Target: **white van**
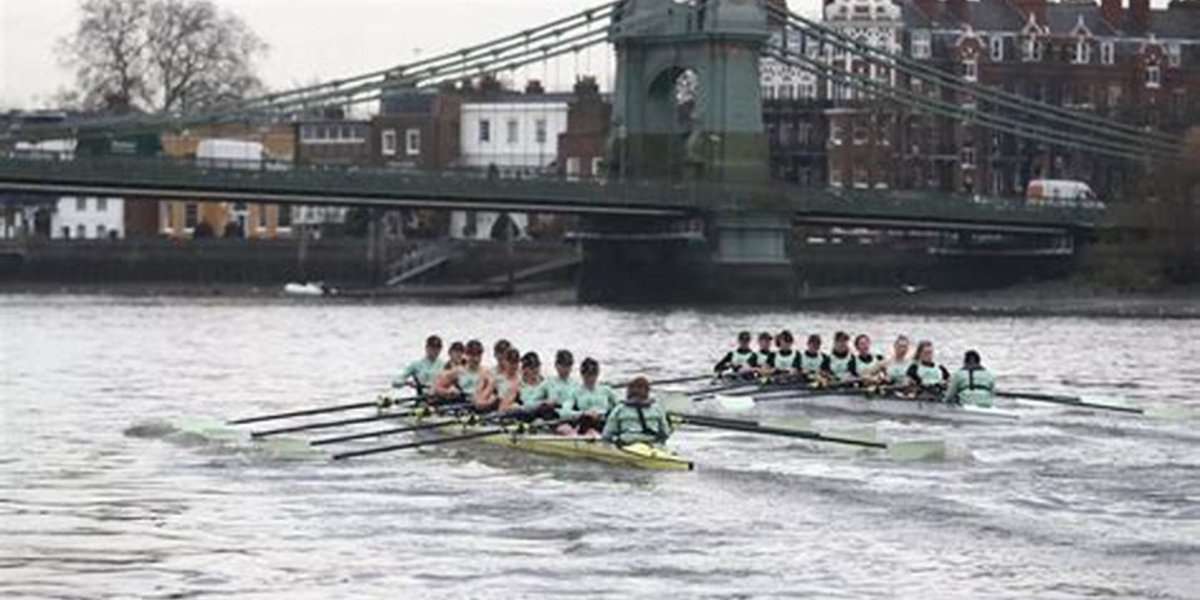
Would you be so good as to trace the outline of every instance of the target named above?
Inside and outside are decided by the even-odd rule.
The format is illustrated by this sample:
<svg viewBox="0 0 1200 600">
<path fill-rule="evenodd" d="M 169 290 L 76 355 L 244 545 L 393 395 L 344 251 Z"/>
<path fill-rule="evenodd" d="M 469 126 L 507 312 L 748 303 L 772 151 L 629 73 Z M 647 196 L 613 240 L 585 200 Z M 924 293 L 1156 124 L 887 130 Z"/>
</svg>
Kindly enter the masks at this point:
<svg viewBox="0 0 1200 600">
<path fill-rule="evenodd" d="M 1087 183 L 1075 180 L 1041 179 L 1036 179 L 1029 182 L 1026 189 L 1026 199 L 1029 205 L 1096 209 L 1104 209 L 1105 205 L 1097 199 L 1095 194 Z"/>
<path fill-rule="evenodd" d="M 229 139 L 204 139 L 199 142 L 196 152 L 196 161 L 198 165 L 218 168 L 249 169 L 257 170 L 262 168 L 267 155 L 264 144 L 257 142 Z"/>
</svg>

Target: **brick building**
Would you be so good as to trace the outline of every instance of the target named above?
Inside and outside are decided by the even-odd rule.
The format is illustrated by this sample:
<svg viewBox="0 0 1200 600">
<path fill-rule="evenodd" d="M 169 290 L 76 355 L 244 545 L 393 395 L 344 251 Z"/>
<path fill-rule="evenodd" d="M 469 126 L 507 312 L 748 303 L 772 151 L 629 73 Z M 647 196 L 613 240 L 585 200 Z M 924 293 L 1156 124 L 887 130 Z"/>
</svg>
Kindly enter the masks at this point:
<svg viewBox="0 0 1200 600">
<path fill-rule="evenodd" d="M 1024 0 L 830 0 L 824 6 L 824 24 L 859 41 L 959 74 L 962 78 L 1047 103 L 1148 128 L 1178 133 L 1200 120 L 1200 1 L 1175 1 L 1162 9 L 1153 9 L 1147 0 L 1115 0 L 1055 2 Z M 777 178 L 803 181 L 794 165 L 799 140 L 770 130 L 787 122 L 808 119 L 810 132 L 827 127 L 827 182 L 836 187 L 924 189 L 1002 195 L 1021 194 L 1027 181 L 1036 177 L 1072 178 L 1089 182 L 1102 198 L 1117 198 L 1133 189 L 1142 168 L 1129 162 L 1021 138 L 943 117 L 919 114 L 900 103 L 863 94 L 825 80 L 816 86 L 796 76 L 781 82 L 765 64 L 763 81 L 767 130 L 791 142 L 772 145 L 772 160 Z M 967 94 L 933 90 L 894 71 L 866 64 L 845 53 L 815 54 L 835 66 L 962 105 L 974 102 Z M 794 87 L 784 93 L 781 84 Z"/>
</svg>

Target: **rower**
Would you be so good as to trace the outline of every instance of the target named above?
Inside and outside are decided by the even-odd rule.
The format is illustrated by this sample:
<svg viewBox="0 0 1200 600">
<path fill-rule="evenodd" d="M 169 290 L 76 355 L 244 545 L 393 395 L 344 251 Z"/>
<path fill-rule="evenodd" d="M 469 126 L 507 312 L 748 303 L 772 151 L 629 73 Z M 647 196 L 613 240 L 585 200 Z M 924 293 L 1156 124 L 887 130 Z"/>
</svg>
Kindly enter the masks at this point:
<svg viewBox="0 0 1200 600">
<path fill-rule="evenodd" d="M 902 334 L 897 337 L 893 344 L 891 356 L 881 364 L 877 366 L 876 379 L 882 383 L 899 384 L 907 381 L 907 371 L 914 362 L 910 357 L 910 340 L 907 336 Z"/>
<path fill-rule="evenodd" d="M 562 406 L 569 402 L 571 397 L 578 386 L 576 382 L 571 379 L 571 375 L 573 368 L 573 355 L 569 350 L 561 349 L 555 354 L 555 376 L 545 381 L 548 395 L 557 406 Z"/>
<path fill-rule="evenodd" d="M 851 338 L 845 331 L 837 331 L 834 336 L 833 346 L 830 354 L 826 356 L 821 371 L 828 381 L 833 383 L 848 382 L 854 377 L 850 369 L 853 357 L 849 344 Z"/>
<path fill-rule="evenodd" d="M 781 379 L 791 377 L 799 373 L 800 354 L 793 350 L 794 336 L 789 330 L 783 330 L 776 338 L 777 351 L 773 353 L 768 362 L 764 374 Z"/>
<path fill-rule="evenodd" d="M 820 382 L 822 379 L 822 373 L 827 357 L 821 350 L 823 342 L 821 336 L 817 334 L 811 334 L 807 339 L 806 348 L 801 354 L 799 363 L 801 374 L 805 380 L 812 382 Z"/>
<path fill-rule="evenodd" d="M 860 334 L 854 338 L 854 345 L 855 353 L 850 362 L 849 370 L 855 380 L 869 380 L 876 368 L 883 363 L 883 356 L 871 353 L 871 338 L 866 334 Z"/>
<path fill-rule="evenodd" d="M 500 339 L 493 345 L 493 357 L 496 364 L 492 372 L 495 373 L 500 373 L 508 351 L 513 345 L 506 339 Z"/>
<path fill-rule="evenodd" d="M 482 366 L 483 346 L 478 340 L 470 340 L 465 346 L 466 359 L 463 364 L 451 367 L 441 372 L 434 382 L 432 396 L 434 401 L 449 401 L 463 399 L 470 401 L 474 399 L 473 395 L 482 379 L 486 379 L 487 373 Z"/>
<path fill-rule="evenodd" d="M 522 408 L 521 419 L 527 421 L 539 419 L 550 421 L 559 419 L 558 411 L 561 404 L 551 395 L 544 379 L 541 374 L 540 358 L 536 352 L 529 352 L 520 358 L 520 380 L 518 386 L 518 401 Z"/>
<path fill-rule="evenodd" d="M 460 341 L 455 341 L 448 347 L 448 359 L 445 366 L 446 370 L 452 368 L 465 364 L 465 345 Z"/>
<path fill-rule="evenodd" d="M 397 388 L 403 387 L 409 384 L 413 384 L 418 394 L 422 394 L 431 387 L 436 377 L 445 367 L 445 361 L 440 358 L 443 343 L 441 338 L 436 335 L 430 335 L 425 341 L 425 354 L 422 358 L 408 364 L 392 382 L 392 387 Z"/>
<path fill-rule="evenodd" d="M 581 364 L 582 385 L 574 389 L 572 396 L 562 407 L 558 413 L 569 422 L 560 425 L 557 432 L 563 435 L 584 435 L 594 437 L 600 435 L 604 428 L 606 415 L 619 403 L 617 395 L 609 386 L 598 383 L 600 368 L 599 362 L 592 358 L 585 358 Z"/>
<path fill-rule="evenodd" d="M 626 399 L 611 410 L 607 416 L 602 435 L 604 440 L 620 445 L 626 445 L 639 443 L 664 444 L 672 432 L 665 413 L 650 396 L 650 382 L 644 377 L 640 376 L 629 382 Z"/>
<path fill-rule="evenodd" d="M 936 394 L 939 400 L 949 378 L 948 370 L 935 362 L 933 344 L 929 341 L 922 341 L 917 345 L 916 360 L 905 373 L 911 388 L 918 398 L 932 394 Z"/>
<path fill-rule="evenodd" d="M 758 366 L 757 362 L 758 354 L 751 348 L 752 336 L 749 331 L 743 331 L 738 334 L 736 348 L 728 352 L 714 367 L 714 372 L 719 376 L 723 375 L 729 369 L 737 376 L 744 376 Z"/>
<path fill-rule="evenodd" d="M 981 358 L 978 352 L 974 350 L 968 350 L 964 356 L 963 367 L 950 378 L 943 401 L 948 403 L 969 404 L 979 406 L 992 407 L 995 393 L 995 381 L 993 376 L 981 363 Z"/>
<path fill-rule="evenodd" d="M 474 408 L 479 412 L 502 411 L 510 411 L 518 406 L 521 379 L 519 373 L 521 358 L 519 351 L 510 346 L 498 358 L 498 372 L 494 374 L 488 373 L 480 378 L 475 390 L 474 399 Z"/>
<path fill-rule="evenodd" d="M 756 368 L 761 369 L 767 365 L 774 353 L 772 348 L 774 337 L 771 333 L 763 331 L 759 334 L 757 339 L 758 343 L 758 348 L 755 352 L 755 364 Z"/>
</svg>

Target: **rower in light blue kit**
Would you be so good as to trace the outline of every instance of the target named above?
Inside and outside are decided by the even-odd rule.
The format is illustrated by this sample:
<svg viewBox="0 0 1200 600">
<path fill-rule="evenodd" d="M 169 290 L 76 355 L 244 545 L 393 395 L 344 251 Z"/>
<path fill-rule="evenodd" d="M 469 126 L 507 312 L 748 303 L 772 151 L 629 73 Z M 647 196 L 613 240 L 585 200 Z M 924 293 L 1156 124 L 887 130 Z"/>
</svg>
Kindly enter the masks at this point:
<svg viewBox="0 0 1200 600">
<path fill-rule="evenodd" d="M 946 368 L 935 362 L 933 342 L 928 341 L 921 341 L 918 345 L 916 352 L 916 359 L 905 374 L 910 384 L 910 391 L 914 392 L 918 398 L 932 396 L 940 399 L 945 389 L 949 374 Z"/>
<path fill-rule="evenodd" d="M 608 414 L 602 435 L 604 440 L 620 445 L 626 445 L 639 443 L 662 444 L 666 442 L 672 432 L 664 410 L 650 397 L 650 382 L 644 377 L 640 376 L 631 381 L 627 389 L 627 397 Z"/>
<path fill-rule="evenodd" d="M 594 358 L 585 358 L 581 364 L 582 385 L 575 388 L 570 400 L 563 405 L 559 415 L 568 421 L 559 426 L 558 433 L 565 435 L 599 436 L 604 428 L 606 415 L 620 402 L 617 395 L 610 387 L 599 383 L 600 365 Z"/>
<path fill-rule="evenodd" d="M 520 360 L 520 379 L 518 396 L 522 411 L 521 418 L 526 421 L 531 421 L 539 419 L 547 421 L 558 420 L 561 403 L 556 397 L 551 395 L 547 382 L 541 375 L 541 366 L 539 354 L 533 352 L 527 352 Z"/>
<path fill-rule="evenodd" d="M 571 377 L 574 358 L 570 351 L 562 349 L 555 354 L 555 376 L 545 380 L 545 386 L 547 394 L 556 406 L 562 407 L 569 402 L 578 385 Z"/>
<path fill-rule="evenodd" d="M 427 339 L 425 345 L 425 356 L 408 364 L 392 382 L 392 387 L 397 388 L 412 384 L 416 389 L 419 395 L 431 389 L 440 373 L 445 369 L 446 363 L 440 356 L 443 343 L 440 337 L 436 335 L 430 335 Z"/>
<path fill-rule="evenodd" d="M 943 400 L 945 402 L 992 407 L 995 393 L 995 381 L 993 375 L 982 365 L 980 354 L 973 349 L 965 353 L 963 367 L 951 376 Z"/>
</svg>

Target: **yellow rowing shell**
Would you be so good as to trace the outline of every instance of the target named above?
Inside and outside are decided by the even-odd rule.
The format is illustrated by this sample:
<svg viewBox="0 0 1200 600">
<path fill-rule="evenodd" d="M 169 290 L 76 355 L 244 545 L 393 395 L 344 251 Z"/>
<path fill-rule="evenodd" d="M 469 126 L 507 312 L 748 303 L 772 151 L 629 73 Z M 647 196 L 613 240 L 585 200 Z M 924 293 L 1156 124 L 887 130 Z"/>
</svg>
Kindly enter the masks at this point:
<svg viewBox="0 0 1200 600">
<path fill-rule="evenodd" d="M 571 437 L 552 434 L 536 434 L 524 433 L 515 429 L 480 438 L 480 442 L 535 454 L 570 459 L 588 460 L 619 466 L 650 470 L 663 470 L 684 471 L 694 469 L 694 464 L 676 453 L 664 447 L 643 443 L 617 445 L 598 438 L 584 437 Z M 468 434 L 480 426 L 464 423 L 451 423 L 432 431 L 433 435 L 446 436 Z M 411 419 L 415 425 L 423 419 Z"/>
</svg>

